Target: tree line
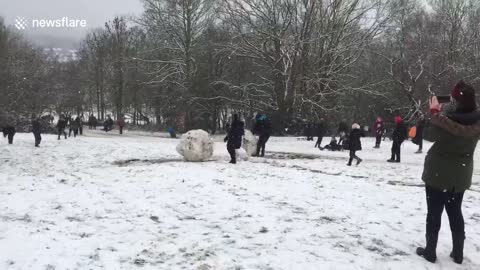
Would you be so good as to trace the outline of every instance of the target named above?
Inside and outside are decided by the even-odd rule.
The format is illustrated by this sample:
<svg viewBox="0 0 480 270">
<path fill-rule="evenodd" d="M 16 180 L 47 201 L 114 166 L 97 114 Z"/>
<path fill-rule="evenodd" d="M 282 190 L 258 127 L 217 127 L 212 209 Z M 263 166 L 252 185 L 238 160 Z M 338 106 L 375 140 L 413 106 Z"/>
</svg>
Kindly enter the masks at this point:
<svg viewBox="0 0 480 270">
<path fill-rule="evenodd" d="M 101 28 L 92 30 L 79 45 L 76 60 L 64 62 L 27 43 L 20 34 L 0 23 L 0 107 L 18 115 L 41 114 L 46 112 L 95 114 L 102 120 L 110 113 L 117 117 L 124 113 L 134 125 L 149 123 L 183 130 L 200 128 L 215 132 L 224 127 L 232 112 L 241 113 L 247 121 L 260 111 L 269 115 L 276 132 L 295 131 L 306 122 L 314 122 L 322 118 L 330 122 L 353 121 L 369 124 L 377 115 L 389 119 L 398 114 L 412 122 L 425 111 L 428 97 L 434 94 L 447 94 L 456 81 L 463 79 L 478 87 L 480 72 L 480 2 L 473 0 L 430 0 L 426 2 L 414 0 L 141 0 L 144 6 L 143 14 L 135 18 L 115 17 Z"/>
</svg>

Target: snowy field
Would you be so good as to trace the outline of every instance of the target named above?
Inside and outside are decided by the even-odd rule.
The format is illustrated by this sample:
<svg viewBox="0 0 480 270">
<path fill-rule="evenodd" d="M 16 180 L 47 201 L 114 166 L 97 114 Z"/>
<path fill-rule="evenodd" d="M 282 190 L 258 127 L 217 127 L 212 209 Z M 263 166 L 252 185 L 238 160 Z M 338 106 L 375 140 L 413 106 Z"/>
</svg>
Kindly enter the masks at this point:
<svg viewBox="0 0 480 270">
<path fill-rule="evenodd" d="M 0 140 L 0 269 L 195 269 L 272 269 L 480 269 L 480 155 L 476 155 L 474 186 L 465 194 L 464 209 L 467 235 L 464 264 L 458 267 L 449 257 L 451 246 L 448 218 L 444 216 L 437 254 L 437 264 L 431 264 L 414 254 L 416 247 L 424 244 L 426 205 L 421 179 L 424 155 L 415 155 L 416 146 L 408 141 L 402 148 L 402 164 L 388 164 L 390 142 L 384 142 L 381 149 L 372 149 L 373 139 L 362 139 L 364 150 L 358 154 L 365 161 L 359 166 L 346 167 L 348 152 L 322 152 L 313 148 L 314 143 L 291 138 L 273 138 L 267 146 L 267 157 L 241 161 L 235 166 L 228 164 L 229 158 L 221 138 L 217 138 L 213 160 L 205 163 L 184 163 L 174 149 L 179 141 L 141 132 L 122 135 L 87 132 L 86 136 L 57 141 L 55 136 L 45 135 L 40 149 L 34 149 L 33 134 L 16 134 L 14 145 L 7 145 L 5 140 Z"/>
</svg>

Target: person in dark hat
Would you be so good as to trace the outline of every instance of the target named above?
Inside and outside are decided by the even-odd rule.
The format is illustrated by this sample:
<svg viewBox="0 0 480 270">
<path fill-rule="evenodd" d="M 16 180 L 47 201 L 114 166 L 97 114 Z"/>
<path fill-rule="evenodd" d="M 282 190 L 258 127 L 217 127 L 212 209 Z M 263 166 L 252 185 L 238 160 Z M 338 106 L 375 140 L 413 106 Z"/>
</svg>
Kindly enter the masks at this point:
<svg viewBox="0 0 480 270">
<path fill-rule="evenodd" d="M 238 114 L 234 114 L 233 116 L 233 120 L 229 131 L 227 135 L 224 140 L 227 144 L 227 150 L 230 155 L 231 159 L 230 163 L 232 164 L 236 164 L 236 149 L 240 149 L 242 142 L 242 138 L 245 134 L 244 129 L 244 122 L 240 120 Z"/>
<path fill-rule="evenodd" d="M 41 126 L 40 119 L 34 115 L 32 115 L 32 123 L 31 121 L 32 129 L 32 133 L 34 134 L 35 142 L 35 147 L 39 147 L 42 139 L 41 134 Z"/>
<path fill-rule="evenodd" d="M 416 130 L 415 137 L 411 139 L 413 143 L 419 146 L 418 150 L 414 153 L 418 154 L 421 154 L 423 151 L 423 133 L 425 125 L 425 120 L 424 116 L 421 116 L 416 125 Z"/>
<path fill-rule="evenodd" d="M 16 130 L 14 126 L 12 125 L 6 125 L 2 130 L 3 136 L 8 139 L 8 144 L 13 144 L 14 135 L 16 134 Z"/>
<path fill-rule="evenodd" d="M 408 132 L 407 128 L 404 123 L 402 118 L 400 116 L 396 116 L 398 117 L 395 117 L 395 123 L 396 125 L 392 135 L 392 139 L 393 141 L 391 151 L 391 158 L 387 161 L 389 162 L 393 162 L 400 163 L 401 159 L 400 160 L 401 148 L 402 143 L 406 140 L 408 136 Z"/>
<path fill-rule="evenodd" d="M 253 130 L 254 134 L 259 136 L 259 138 L 257 144 L 257 148 L 256 152 L 254 156 L 260 157 L 264 157 L 265 156 L 265 152 L 266 144 L 268 141 L 270 137 L 272 132 L 272 128 L 270 120 L 265 114 L 257 114 L 255 124 Z"/>
<path fill-rule="evenodd" d="M 427 207 L 426 230 L 426 245 L 417 249 L 416 253 L 434 264 L 437 258 L 436 251 L 439 231 L 441 227 L 442 214 L 445 208 L 448 216 L 453 246 L 450 256 L 456 264 L 462 264 L 465 238 L 465 224 L 462 212 L 462 203 L 465 191 L 471 187 L 474 163 L 474 154 L 480 135 L 480 113 L 477 108 L 475 92 L 472 86 L 460 81 L 451 92 L 451 103 L 441 106 L 435 96 L 430 101 L 431 119 L 426 126 L 425 139 L 434 142 L 425 158 L 422 179 L 425 183 Z"/>
</svg>

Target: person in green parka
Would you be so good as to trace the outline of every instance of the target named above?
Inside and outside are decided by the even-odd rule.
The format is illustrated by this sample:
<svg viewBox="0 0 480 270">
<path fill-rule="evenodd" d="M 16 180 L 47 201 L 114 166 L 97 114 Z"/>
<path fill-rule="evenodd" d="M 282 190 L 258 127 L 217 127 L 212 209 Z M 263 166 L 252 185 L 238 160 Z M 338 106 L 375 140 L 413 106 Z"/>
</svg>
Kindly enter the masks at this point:
<svg viewBox="0 0 480 270">
<path fill-rule="evenodd" d="M 427 206 L 428 210 L 426 222 L 426 246 L 417 248 L 417 254 L 423 257 L 428 261 L 433 263 L 437 260 L 436 251 L 443 210 L 446 210 L 449 220 L 452 237 L 453 248 L 450 257 L 458 264 L 463 263 L 463 252 L 465 236 L 465 225 L 462 210 L 462 202 L 465 191 L 470 188 L 472 181 L 474 154 L 477 143 L 480 137 L 480 114 L 477 110 L 475 91 L 471 86 L 461 81 L 453 89 L 451 95 L 451 103 L 440 106 L 436 97 L 432 98 L 430 102 L 431 119 L 426 127 L 425 139 L 434 142 L 425 159 L 424 168 L 422 178 L 425 183 Z"/>
</svg>

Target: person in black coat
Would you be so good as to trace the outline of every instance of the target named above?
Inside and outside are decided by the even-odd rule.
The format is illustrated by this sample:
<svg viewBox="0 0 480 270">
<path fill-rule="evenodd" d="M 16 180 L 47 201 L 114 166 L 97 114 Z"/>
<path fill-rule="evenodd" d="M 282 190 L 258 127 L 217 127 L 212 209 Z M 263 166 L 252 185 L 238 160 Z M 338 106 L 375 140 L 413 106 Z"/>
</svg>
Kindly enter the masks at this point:
<svg viewBox="0 0 480 270">
<path fill-rule="evenodd" d="M 392 140 L 393 140 L 391 152 L 392 152 L 391 158 L 387 161 L 390 162 L 400 163 L 400 157 L 401 147 L 402 143 L 406 140 L 408 136 L 408 132 L 407 128 L 402 119 L 399 115 L 395 119 L 396 126 L 392 134 Z"/>
<path fill-rule="evenodd" d="M 84 118 L 83 114 L 78 117 L 79 135 L 83 135 L 83 124 Z"/>
<path fill-rule="evenodd" d="M 108 118 L 104 121 L 104 131 L 107 132 L 113 129 L 114 122 L 113 121 L 113 120 L 110 115 L 106 117 Z"/>
<path fill-rule="evenodd" d="M 74 120 L 71 117 L 70 120 L 70 124 L 69 137 L 71 136 L 72 130 L 75 138 L 79 133 L 79 131 L 81 124 L 81 122 L 80 117 L 77 116 Z"/>
<path fill-rule="evenodd" d="M 341 145 L 339 145 L 335 137 L 332 137 L 330 143 L 324 147 L 324 150 L 336 151 L 340 151 L 341 149 Z"/>
<path fill-rule="evenodd" d="M 307 141 L 313 141 L 313 125 L 311 123 L 307 123 L 309 124 L 306 124 L 304 132 L 306 137 Z"/>
<path fill-rule="evenodd" d="M 89 123 L 89 129 L 96 129 L 97 121 L 96 117 L 93 114 L 89 116 L 88 125 Z"/>
<path fill-rule="evenodd" d="M 423 116 L 421 116 L 421 117 L 417 123 L 416 128 L 416 134 L 414 138 L 412 140 L 413 143 L 418 145 L 419 147 L 418 151 L 416 152 L 417 154 L 422 153 L 423 147 L 423 132 L 425 125 L 425 120 Z"/>
<path fill-rule="evenodd" d="M 361 129 L 359 124 L 354 123 L 352 126 L 352 130 L 350 133 L 348 141 L 349 141 L 349 145 L 348 145 L 350 153 L 349 161 L 347 165 L 351 167 L 353 159 L 357 161 L 356 165 L 359 165 L 362 161 L 363 160 L 356 155 L 356 151 L 358 151 L 362 150 L 361 142 L 360 138 L 365 136 Z"/>
<path fill-rule="evenodd" d="M 235 150 L 240 148 L 242 143 L 242 138 L 244 135 L 244 122 L 240 120 L 238 115 L 234 113 L 232 123 L 227 135 L 224 140 L 227 144 L 227 151 L 229 152 L 231 159 L 230 163 L 232 164 L 236 164 L 236 154 Z"/>
<path fill-rule="evenodd" d="M 2 130 L 3 134 L 3 136 L 8 138 L 8 142 L 9 144 L 13 144 L 14 135 L 16 134 L 16 130 L 14 126 L 10 125 L 6 125 Z"/>
<path fill-rule="evenodd" d="M 34 134 L 35 142 L 35 147 L 39 147 L 42 138 L 41 137 L 41 126 L 40 119 L 33 115 L 31 125 L 32 123 L 32 133 Z"/>
<path fill-rule="evenodd" d="M 318 134 L 316 134 L 318 138 L 316 143 L 315 146 L 322 150 L 324 149 L 321 146 L 322 141 L 324 136 L 325 136 L 326 132 L 326 124 L 323 117 L 317 125 L 316 132 Z"/>
<path fill-rule="evenodd" d="M 67 121 L 65 117 L 66 116 L 61 115 L 60 118 L 57 123 L 58 139 L 59 141 L 62 134 L 64 135 L 65 139 L 67 139 L 67 132 L 66 134 L 65 129 L 67 125 Z"/>
<path fill-rule="evenodd" d="M 254 156 L 259 156 L 264 157 L 265 155 L 265 150 L 266 144 L 269 139 L 271 135 L 272 130 L 271 123 L 267 116 L 263 114 L 259 114 L 256 118 L 255 126 L 254 127 L 253 132 L 255 135 L 259 134 L 259 139 L 257 143 L 257 148 L 256 155 Z"/>
</svg>

